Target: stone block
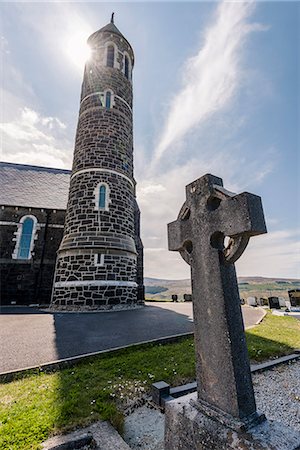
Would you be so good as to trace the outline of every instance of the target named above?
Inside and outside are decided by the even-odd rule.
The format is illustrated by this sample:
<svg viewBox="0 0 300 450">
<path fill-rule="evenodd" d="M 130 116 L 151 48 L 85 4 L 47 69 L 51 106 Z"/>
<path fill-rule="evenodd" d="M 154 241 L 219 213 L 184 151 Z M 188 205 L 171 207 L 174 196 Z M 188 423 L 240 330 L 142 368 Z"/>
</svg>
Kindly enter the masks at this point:
<svg viewBox="0 0 300 450">
<path fill-rule="evenodd" d="M 152 401 L 156 404 L 160 406 L 162 405 L 162 397 L 168 397 L 170 394 L 170 385 L 163 381 L 153 383 L 151 389 Z"/>
<path fill-rule="evenodd" d="M 246 430 L 230 427 L 226 424 L 220 422 L 206 415 L 193 405 L 197 403 L 197 393 L 192 393 L 166 403 L 165 408 L 165 418 L 166 422 L 165 431 L 165 450 L 277 450 L 300 450 L 300 433 L 285 426 L 277 422 L 266 420 L 261 423 Z"/>
</svg>

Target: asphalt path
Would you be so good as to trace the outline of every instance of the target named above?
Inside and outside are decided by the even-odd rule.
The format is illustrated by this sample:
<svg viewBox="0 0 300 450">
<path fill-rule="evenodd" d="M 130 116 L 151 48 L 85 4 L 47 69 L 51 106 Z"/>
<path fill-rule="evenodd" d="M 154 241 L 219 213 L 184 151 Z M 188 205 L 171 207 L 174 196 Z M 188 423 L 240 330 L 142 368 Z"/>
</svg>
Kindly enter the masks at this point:
<svg viewBox="0 0 300 450">
<path fill-rule="evenodd" d="M 123 311 L 92 313 L 54 313 L 44 312 L 34 308 L 18 307 L 0 307 L 0 372 L 21 369 L 58 360 L 65 358 L 118 347 L 193 331 L 192 303 L 147 303 L 145 308 Z M 263 311 L 259 308 L 254 308 L 245 306 L 242 308 L 245 327 L 253 326 L 263 315 Z"/>
</svg>

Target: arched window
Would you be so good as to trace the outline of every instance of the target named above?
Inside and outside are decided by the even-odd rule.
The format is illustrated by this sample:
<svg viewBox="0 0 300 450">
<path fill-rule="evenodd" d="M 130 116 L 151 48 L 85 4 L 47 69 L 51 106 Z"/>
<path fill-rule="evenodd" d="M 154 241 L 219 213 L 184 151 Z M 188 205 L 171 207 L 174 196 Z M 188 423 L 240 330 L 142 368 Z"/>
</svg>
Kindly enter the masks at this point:
<svg viewBox="0 0 300 450">
<path fill-rule="evenodd" d="M 109 67 L 114 67 L 114 56 L 115 50 L 113 45 L 109 45 L 107 48 L 107 58 L 106 65 Z"/>
<path fill-rule="evenodd" d="M 109 91 L 106 92 L 105 101 L 105 107 L 109 109 L 110 107 L 111 109 L 111 92 Z"/>
<path fill-rule="evenodd" d="M 14 234 L 16 234 L 16 246 L 14 252 L 12 256 L 15 259 L 31 259 L 34 241 L 34 237 L 37 223 L 37 219 L 33 216 L 23 216 L 20 221 L 20 223 L 18 226 L 18 231 Z"/>
<path fill-rule="evenodd" d="M 109 205 L 110 201 L 109 196 L 109 187 L 107 183 L 103 182 L 100 182 L 96 187 L 94 192 L 95 196 L 95 210 L 101 210 L 108 211 L 109 209 Z"/>
<path fill-rule="evenodd" d="M 106 186 L 104 185 L 100 185 L 99 190 L 99 205 L 98 203 L 99 208 L 105 208 L 106 204 Z"/>
<path fill-rule="evenodd" d="M 127 55 L 125 55 L 124 62 L 124 73 L 127 79 L 129 79 L 129 59 Z"/>
</svg>

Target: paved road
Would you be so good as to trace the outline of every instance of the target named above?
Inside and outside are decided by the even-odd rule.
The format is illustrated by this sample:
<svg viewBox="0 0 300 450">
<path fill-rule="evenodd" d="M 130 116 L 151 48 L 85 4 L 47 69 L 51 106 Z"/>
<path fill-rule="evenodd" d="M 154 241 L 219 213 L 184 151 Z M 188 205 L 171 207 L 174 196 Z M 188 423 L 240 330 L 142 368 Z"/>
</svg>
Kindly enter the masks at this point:
<svg viewBox="0 0 300 450">
<path fill-rule="evenodd" d="M 69 357 L 131 344 L 193 331 L 192 307 L 191 303 L 147 303 L 145 308 L 127 311 L 94 313 L 46 313 L 33 308 L 9 307 L 0 309 L 0 372 L 29 367 Z M 245 327 L 253 325 L 262 317 L 262 310 L 258 308 L 242 307 Z"/>
</svg>

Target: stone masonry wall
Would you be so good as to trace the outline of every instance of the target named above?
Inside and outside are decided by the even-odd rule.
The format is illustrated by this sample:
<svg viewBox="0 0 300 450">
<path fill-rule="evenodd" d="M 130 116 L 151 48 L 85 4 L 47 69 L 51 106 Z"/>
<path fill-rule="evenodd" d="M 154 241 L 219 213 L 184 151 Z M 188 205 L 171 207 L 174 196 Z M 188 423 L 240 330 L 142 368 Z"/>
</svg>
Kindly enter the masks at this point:
<svg viewBox="0 0 300 450">
<path fill-rule="evenodd" d="M 64 235 L 58 254 L 52 302 L 51 307 L 61 309 L 87 309 L 110 308 L 116 305 L 131 305 L 138 302 L 137 283 L 137 243 L 139 247 L 139 259 L 141 254 L 141 240 L 136 237 L 135 211 L 135 182 L 133 176 L 132 96 L 132 83 L 122 72 L 123 54 L 125 50 L 133 65 L 133 52 L 127 41 L 120 34 L 98 31 L 89 39 L 93 52 L 92 59 L 86 63 L 81 94 L 81 100 L 76 137 L 72 172 Z M 98 208 L 96 192 L 100 182 L 106 184 L 109 201 L 105 208 Z M 106 67 L 106 43 L 114 43 L 116 52 L 115 67 Z M 108 91 L 112 92 L 110 109 L 103 101 L 103 94 Z"/>
<path fill-rule="evenodd" d="M 75 177 L 71 182 L 69 199 L 65 225 L 65 235 L 76 232 L 88 232 L 94 235 L 105 233 L 120 234 L 131 236 L 134 234 L 134 205 L 133 188 L 129 182 L 116 174 L 94 172 L 92 171 L 87 173 L 83 173 Z M 109 187 L 109 197 L 110 201 L 109 206 L 109 211 L 101 211 L 95 210 L 95 190 L 100 182 L 105 182 Z"/>
<path fill-rule="evenodd" d="M 0 212 L 0 263 L 1 281 L 0 304 L 5 305 L 15 304 L 19 305 L 38 304 L 49 304 L 51 296 L 55 265 L 56 253 L 62 239 L 65 211 L 59 210 L 54 211 L 50 210 L 9 206 L 3 206 Z M 12 257 L 16 244 L 16 234 L 21 218 L 27 215 L 32 215 L 36 217 L 38 222 L 36 231 L 32 258 L 28 260 L 14 259 Z"/>
</svg>

